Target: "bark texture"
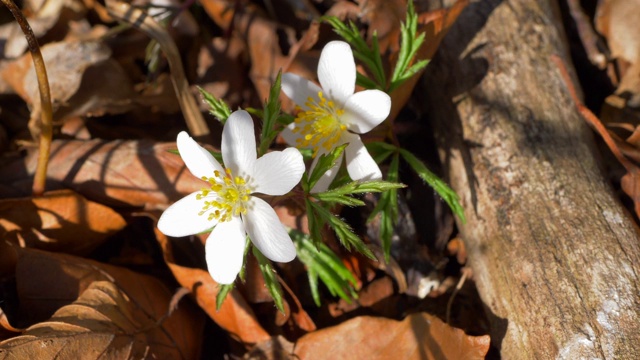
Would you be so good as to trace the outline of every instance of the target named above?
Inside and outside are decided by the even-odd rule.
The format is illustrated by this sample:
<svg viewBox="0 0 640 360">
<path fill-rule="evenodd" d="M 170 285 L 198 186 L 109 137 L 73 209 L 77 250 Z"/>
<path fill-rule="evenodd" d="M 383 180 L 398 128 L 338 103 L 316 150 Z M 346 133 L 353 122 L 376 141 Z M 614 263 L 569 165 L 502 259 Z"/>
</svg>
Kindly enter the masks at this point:
<svg viewBox="0 0 640 360">
<path fill-rule="evenodd" d="M 505 359 L 599 358 L 614 359 L 640 359 L 640 300 L 639 283 L 640 251 L 638 231 L 620 204 L 598 165 L 592 134 L 579 115 L 550 56 L 555 53 L 569 63 L 560 23 L 556 15 L 556 4 L 549 0 L 484 0 L 469 4 L 445 39 L 426 74 L 425 81 L 429 92 L 425 95 L 443 161 L 453 187 L 461 196 L 468 222 L 459 224 L 480 293 L 490 313 L 492 339 Z"/>
</svg>

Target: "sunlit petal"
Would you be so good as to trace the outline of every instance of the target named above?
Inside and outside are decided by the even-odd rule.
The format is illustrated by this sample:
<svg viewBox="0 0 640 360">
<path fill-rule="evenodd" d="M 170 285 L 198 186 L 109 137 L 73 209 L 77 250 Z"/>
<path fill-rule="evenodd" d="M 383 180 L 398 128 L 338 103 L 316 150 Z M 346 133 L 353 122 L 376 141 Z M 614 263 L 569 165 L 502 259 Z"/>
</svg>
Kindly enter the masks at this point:
<svg viewBox="0 0 640 360">
<path fill-rule="evenodd" d="M 206 214 L 198 215 L 204 205 L 202 200 L 197 200 L 196 196 L 198 192 L 194 192 L 178 201 L 165 210 L 158 221 L 158 229 L 164 234 L 169 236 L 178 237 L 192 235 L 204 232 L 216 225 L 216 220 L 209 221 Z"/>
<path fill-rule="evenodd" d="M 335 165 L 323 174 L 314 186 L 311 191 L 313 193 L 317 193 L 322 192 L 327 190 L 335 178 L 338 172 L 343 161 L 343 156 L 340 156 L 337 160 Z M 311 173 L 312 169 L 314 169 L 320 157 L 321 153 L 318 153 L 317 157 L 313 161 L 309 171 Z M 342 144 L 341 142 L 338 146 Z"/>
<path fill-rule="evenodd" d="M 213 176 L 214 170 L 223 171 L 222 167 L 209 152 L 192 139 L 186 132 L 183 131 L 178 134 L 176 143 L 181 157 L 189 170 L 193 175 L 199 178 Z"/>
<path fill-rule="evenodd" d="M 226 167 L 232 170 L 234 176 L 240 176 L 248 174 L 251 170 L 256 160 L 256 145 L 253 121 L 249 113 L 243 110 L 237 110 L 230 115 L 223 127 L 221 148 L 222 156 Z"/>
<path fill-rule="evenodd" d="M 285 127 L 280 134 L 286 143 L 292 146 L 298 146 L 299 143 L 304 137 L 300 132 L 296 133 L 293 132 L 293 128 L 294 129 L 296 125 L 295 123 L 292 123 Z"/>
<path fill-rule="evenodd" d="M 289 73 L 282 74 L 281 83 L 281 89 L 293 102 L 304 110 L 308 109 L 305 104 L 310 96 L 316 103 L 318 100 L 318 93 L 323 90 L 319 86 L 312 82 L 295 74 Z"/>
<path fill-rule="evenodd" d="M 246 237 L 242 221 L 238 218 L 232 218 L 231 221 L 219 223 L 214 229 L 206 241 L 205 247 L 207 267 L 210 274 L 215 281 L 221 284 L 230 284 L 234 281 L 242 266 Z"/>
<path fill-rule="evenodd" d="M 299 151 L 294 148 L 288 148 L 283 151 L 276 151 L 268 153 L 263 156 L 256 161 L 252 175 L 256 185 L 253 190 L 256 192 L 274 196 L 283 195 L 290 191 L 300 180 L 305 169 L 303 158 Z"/>
<path fill-rule="evenodd" d="M 375 161 L 371 156 L 357 134 L 348 134 L 348 140 L 349 144 L 345 150 L 345 154 L 347 163 L 347 170 L 350 177 L 354 180 L 368 180 L 381 179 L 382 175 L 379 167 Z"/>
<path fill-rule="evenodd" d="M 324 93 L 327 97 L 337 102 L 340 106 L 344 105 L 348 97 L 352 95 L 355 91 L 356 73 L 356 67 L 352 51 L 350 47 L 346 42 L 340 41 L 330 41 L 323 49 L 319 60 L 318 69 L 318 78 Z"/>
<path fill-rule="evenodd" d="M 345 112 L 341 119 L 347 126 L 349 130 L 360 134 L 368 132 L 387 118 L 390 112 L 391 106 L 391 100 L 388 94 L 378 90 L 366 90 L 354 94 L 347 101 L 344 108 Z"/>
<path fill-rule="evenodd" d="M 294 259 L 296 255 L 296 251 L 292 241 L 288 234 L 272 207 L 263 200 L 255 197 L 251 198 L 252 203 L 244 219 L 245 228 L 253 243 L 266 257 L 274 261 L 281 262 L 288 262 Z"/>
</svg>

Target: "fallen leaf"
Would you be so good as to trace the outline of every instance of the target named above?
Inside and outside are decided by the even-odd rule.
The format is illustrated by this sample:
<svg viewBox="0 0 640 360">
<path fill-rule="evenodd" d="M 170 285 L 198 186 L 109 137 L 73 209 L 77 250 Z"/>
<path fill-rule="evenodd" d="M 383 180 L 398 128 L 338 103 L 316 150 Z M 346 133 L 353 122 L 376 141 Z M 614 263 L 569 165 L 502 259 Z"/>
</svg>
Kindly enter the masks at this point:
<svg viewBox="0 0 640 360">
<path fill-rule="evenodd" d="M 258 321 L 252 309 L 237 289 L 230 290 L 220 309 L 216 309 L 216 297 L 218 293 L 218 285 L 206 270 L 199 268 L 185 266 L 177 264 L 173 254 L 173 246 L 169 239 L 156 228 L 155 233 L 162 250 L 165 261 L 173 274 L 182 287 L 189 289 L 195 297 L 198 304 L 208 315 L 215 322 L 237 340 L 247 345 L 264 341 L 270 337 Z"/>
<path fill-rule="evenodd" d="M 0 199 L 0 237 L 11 241 L 24 247 L 36 248 L 44 250 L 56 251 L 79 255 L 85 255 L 89 253 L 99 245 L 107 238 L 126 226 L 126 222 L 117 212 L 106 206 L 90 201 L 70 190 L 46 192 L 43 197 L 34 197 L 15 199 Z"/>
<path fill-rule="evenodd" d="M 596 29 L 606 39 L 612 58 L 617 60 L 620 73 L 620 82 L 615 95 L 622 97 L 631 108 L 640 108 L 640 42 L 637 36 L 631 35 L 640 32 L 640 24 L 637 20 L 640 16 L 640 0 L 599 0 L 595 19 Z M 607 103 L 612 101 L 607 98 Z"/>
<path fill-rule="evenodd" d="M 43 359 L 73 358 L 80 359 L 90 359 L 107 358 L 111 359 L 150 358 L 191 359 L 197 354 L 199 349 L 191 349 L 183 348 L 184 337 L 175 332 L 176 328 L 185 329 L 193 326 L 185 317 L 180 324 L 174 324 L 174 333 L 168 332 L 168 328 L 162 324 L 162 319 L 148 312 L 149 308 L 130 296 L 114 283 L 107 281 L 94 281 L 76 301 L 59 309 L 49 320 L 29 327 L 22 335 L 0 343 L 0 354 L 2 358 Z"/>
<path fill-rule="evenodd" d="M 64 41 L 45 45 L 41 50 L 47 69 L 55 120 L 63 120 L 68 117 L 79 116 L 99 116 L 107 113 L 112 114 L 122 113 L 132 108 L 133 103 L 132 99 L 136 98 L 131 82 L 120 65 L 114 60 L 110 59 L 111 51 L 108 46 L 98 41 L 84 41 L 68 42 Z M 31 119 L 39 119 L 40 103 L 39 88 L 30 52 L 2 70 L 2 77 L 28 104 L 33 105 Z"/>
<path fill-rule="evenodd" d="M 344 322 L 336 326 L 320 330 L 303 336 L 295 345 L 295 355 L 302 359 L 410 359 L 463 359 L 467 360 L 478 359 L 484 359 L 490 344 L 490 339 L 488 335 L 480 336 L 468 336 L 460 329 L 453 328 L 446 324 L 436 317 L 425 313 L 417 313 L 408 316 L 402 321 L 365 316 L 355 318 Z"/>
<path fill-rule="evenodd" d="M 169 152 L 177 148 L 175 143 L 161 143 L 155 144 L 149 141 L 111 141 L 93 140 L 89 141 L 67 140 L 53 140 L 48 173 L 48 189 L 65 187 L 70 188 L 88 198 L 107 205 L 137 207 L 164 205 L 169 204 L 202 187 L 202 181 L 194 177 L 186 168 L 180 156 Z M 38 153 L 33 151 L 26 157 L 0 167 L 0 182 L 20 190 L 25 194 L 29 193 Z"/>
</svg>

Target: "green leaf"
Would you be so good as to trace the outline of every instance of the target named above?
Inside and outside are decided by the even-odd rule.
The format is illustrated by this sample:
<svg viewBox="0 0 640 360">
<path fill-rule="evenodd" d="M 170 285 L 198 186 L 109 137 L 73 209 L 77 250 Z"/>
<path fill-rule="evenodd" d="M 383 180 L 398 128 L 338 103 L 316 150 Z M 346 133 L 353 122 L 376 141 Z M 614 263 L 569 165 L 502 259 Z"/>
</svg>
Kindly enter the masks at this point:
<svg viewBox="0 0 640 360">
<path fill-rule="evenodd" d="M 365 145 L 367 150 L 376 162 L 379 164 L 386 160 L 391 154 L 397 151 L 397 148 L 393 145 L 383 142 L 371 142 L 366 144 Z"/>
<path fill-rule="evenodd" d="M 322 176 L 323 175 L 334 166 L 339 158 L 343 153 L 348 144 L 344 144 L 335 148 L 328 153 L 320 156 L 316 165 L 309 176 L 307 181 L 309 192 L 313 188 Z"/>
<path fill-rule="evenodd" d="M 312 194 L 314 197 L 326 203 L 338 203 L 349 206 L 362 206 L 366 204 L 363 201 L 353 198 L 353 195 L 375 192 L 380 192 L 406 187 L 404 184 L 387 182 L 388 181 L 376 180 L 362 182 L 358 181 L 353 181 L 336 188 L 319 193 Z"/>
<path fill-rule="evenodd" d="M 282 298 L 282 289 L 277 277 L 276 273 L 272 266 L 270 261 L 255 247 L 252 247 L 254 256 L 255 256 L 258 262 L 260 270 L 265 281 L 265 285 L 274 300 L 276 306 L 280 312 L 284 313 L 284 306 Z"/>
<path fill-rule="evenodd" d="M 323 220 L 319 218 L 313 210 L 312 201 L 308 198 L 305 199 L 306 212 L 307 216 L 310 235 L 313 241 L 317 244 L 322 243 L 322 234 L 321 230 L 324 225 Z"/>
<path fill-rule="evenodd" d="M 340 242 L 347 250 L 351 251 L 351 248 L 355 248 L 359 252 L 373 260 L 377 260 L 375 256 L 362 240 L 355 234 L 350 226 L 319 204 L 309 201 L 308 203 L 313 209 L 313 210 L 323 222 L 327 223 L 335 232 Z"/>
<path fill-rule="evenodd" d="M 197 87 L 202 96 L 204 101 L 209 105 L 210 109 L 210 114 L 217 118 L 223 125 L 232 112 L 229 107 L 222 99 L 217 99 L 211 94 L 202 88 L 201 87 Z"/>
<path fill-rule="evenodd" d="M 264 107 L 263 114 L 263 122 L 260 140 L 260 144 L 258 148 L 258 157 L 259 157 L 265 154 L 278 133 L 275 129 L 275 125 L 280 115 L 280 105 L 279 97 L 281 89 L 281 70 L 280 70 L 270 90 L 269 97 Z"/>
<path fill-rule="evenodd" d="M 443 181 L 428 169 L 415 155 L 404 149 L 400 149 L 400 153 L 404 159 L 418 175 L 422 179 L 438 193 L 451 209 L 460 219 L 464 224 L 466 221 L 463 208 L 459 202 L 459 196 Z"/>
<path fill-rule="evenodd" d="M 219 284 L 218 289 L 218 293 L 216 296 L 216 310 L 220 309 L 226 297 L 230 291 L 234 288 L 235 284 L 236 283 L 233 283 L 229 284 Z"/>
<path fill-rule="evenodd" d="M 340 297 L 349 303 L 354 299 L 358 297 L 354 288 L 357 283 L 357 279 L 353 275 L 344 265 L 340 258 L 327 246 L 323 243 L 315 244 L 310 240 L 309 236 L 296 231 L 291 231 L 290 234 L 296 246 L 298 257 L 308 268 L 308 275 L 312 296 L 317 307 L 321 305 L 318 287 L 318 278 L 323 282 L 331 294 Z"/>
<path fill-rule="evenodd" d="M 379 224 L 379 234 L 383 249 L 385 260 L 388 263 L 390 259 L 391 241 L 396 221 L 397 223 L 398 213 L 398 196 L 397 189 L 390 189 L 389 191 L 383 192 L 376 206 L 367 220 L 371 221 L 378 213 L 380 217 Z M 397 181 L 399 177 L 399 154 L 395 152 L 392 159 L 387 174 L 387 179 L 390 181 Z"/>
<path fill-rule="evenodd" d="M 374 33 L 372 39 L 372 48 L 368 45 L 364 38 L 360 35 L 360 31 L 354 23 L 350 21 L 348 26 L 338 18 L 331 16 L 325 16 L 320 19 L 332 25 L 334 31 L 353 47 L 353 53 L 355 58 L 361 61 L 368 71 L 373 77 L 375 81 L 367 79 L 363 76 L 357 77 L 357 83 L 362 86 L 368 89 L 386 89 L 386 78 L 383 64 L 379 49 L 377 34 Z"/>
<path fill-rule="evenodd" d="M 409 1 L 407 9 L 406 20 L 401 25 L 401 43 L 397 61 L 392 72 L 390 84 L 387 90 L 390 92 L 398 88 L 403 83 L 415 74 L 425 68 L 429 62 L 428 60 L 421 60 L 410 66 L 411 63 L 425 40 L 425 33 L 417 34 L 418 18 L 413 5 L 413 1 Z"/>
</svg>

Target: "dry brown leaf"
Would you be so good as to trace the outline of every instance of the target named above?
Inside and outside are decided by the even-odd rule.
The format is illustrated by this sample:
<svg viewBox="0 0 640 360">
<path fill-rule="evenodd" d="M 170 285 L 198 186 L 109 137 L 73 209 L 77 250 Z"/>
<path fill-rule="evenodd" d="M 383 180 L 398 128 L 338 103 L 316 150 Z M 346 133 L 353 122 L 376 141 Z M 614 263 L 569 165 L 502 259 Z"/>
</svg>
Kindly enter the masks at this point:
<svg viewBox="0 0 640 360">
<path fill-rule="evenodd" d="M 131 297 L 114 283 L 107 281 L 96 281 L 91 284 L 74 303 L 61 308 L 47 321 L 30 326 L 22 335 L 0 343 L 0 358 L 45 359 L 95 359 L 104 358 L 115 359 L 148 358 L 191 359 L 198 353 L 198 349 L 183 349 L 182 337 L 175 337 L 176 333 L 167 332 L 168 329 L 160 324 L 160 319 L 147 312 L 148 308 Z M 184 329 L 193 326 L 187 318 L 183 318 L 183 323 L 173 325 Z"/>
<path fill-rule="evenodd" d="M 289 47 L 297 43 L 295 39 L 295 31 L 290 27 L 270 20 L 252 6 L 234 6 L 232 1 L 216 0 L 201 2 L 207 14 L 223 29 L 228 29 L 232 26 L 237 36 L 244 38 L 248 46 L 248 53 L 251 63 L 250 77 L 257 91 L 259 98 L 263 101 L 267 99 L 271 85 L 280 69 L 284 72 L 292 72 L 312 80 L 315 76 L 315 56 L 308 57 L 308 53 L 300 53 L 293 62 L 290 56 L 283 54 L 283 50 L 280 45 L 284 39 Z M 289 55 L 296 55 L 294 51 Z M 282 40 L 279 35 L 284 35 Z"/>
<path fill-rule="evenodd" d="M 596 29 L 606 38 L 612 58 L 618 60 L 621 78 L 616 94 L 626 99 L 629 105 L 636 108 L 640 106 L 640 40 L 637 35 L 640 31 L 640 24 L 638 20 L 640 16 L 640 0 L 605 0 L 599 1 L 595 19 Z"/>
<path fill-rule="evenodd" d="M 24 1 L 24 10 L 27 10 L 27 19 L 36 37 L 57 37 L 61 39 L 69 29 L 68 22 L 82 18 L 85 14 L 86 10 L 81 1 L 75 0 L 57 0 L 55 1 L 37 1 Z M 20 56 L 27 50 L 27 42 L 22 31 L 16 22 L 12 21 L 0 27 L 0 38 L 4 44 L 3 49 L 3 58 L 15 58 Z"/>
<path fill-rule="evenodd" d="M 403 321 L 364 316 L 352 319 L 335 326 L 317 331 L 303 336 L 295 345 L 295 355 L 302 359 L 450 359 L 463 359 L 467 360 L 478 359 L 484 359 L 490 344 L 490 339 L 488 335 L 480 336 L 468 336 L 460 329 L 453 328 L 446 324 L 436 317 L 425 313 L 418 313 L 407 316 Z"/>
<path fill-rule="evenodd" d="M 74 190 L 86 197 L 104 204 L 137 207 L 162 205 L 174 202 L 186 195 L 201 188 L 203 182 L 190 174 L 179 155 L 168 152 L 177 148 L 175 143 L 163 143 L 155 144 L 149 141 L 114 141 L 110 142 L 98 140 L 85 141 L 71 140 L 54 140 L 52 146 L 48 175 L 48 188 L 68 187 Z M 29 193 L 31 178 L 36 164 L 37 154 L 34 150 L 25 158 L 8 165 L 0 167 L 0 182 Z"/>
<path fill-rule="evenodd" d="M 86 255 L 102 243 L 105 239 L 126 226 L 126 222 L 117 212 L 106 206 L 90 201 L 70 190 L 62 190 L 45 193 L 44 197 L 12 199 L 0 199 L 0 237 L 11 241 L 24 247 L 36 248 L 44 250 L 64 252 L 79 255 Z"/>
<path fill-rule="evenodd" d="M 69 117 L 85 115 L 92 116 L 102 115 L 106 113 L 114 114 L 125 112 L 131 108 L 135 97 L 131 83 L 119 64 L 110 58 L 111 52 L 107 46 L 98 41 L 59 42 L 48 44 L 42 47 L 42 53 L 46 65 L 54 110 L 54 119 L 59 120 Z M 30 53 L 4 68 L 2 72 L 2 78 L 11 85 L 16 92 L 29 104 L 33 105 L 32 119 L 38 118 L 40 101 L 38 84 Z"/>
<path fill-rule="evenodd" d="M 165 261 L 178 282 L 193 293 L 198 304 L 210 317 L 215 322 L 237 340 L 247 345 L 267 340 L 270 336 L 259 323 L 253 311 L 237 289 L 230 291 L 220 309 L 216 309 L 216 298 L 218 291 L 218 284 L 214 281 L 206 270 L 184 266 L 177 264 L 174 258 L 172 244 L 166 236 L 156 229 L 155 233 L 162 249 Z"/>
</svg>

